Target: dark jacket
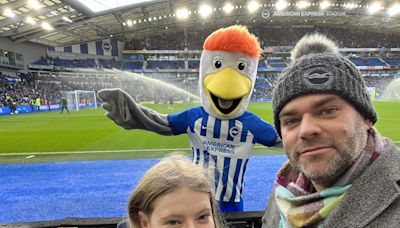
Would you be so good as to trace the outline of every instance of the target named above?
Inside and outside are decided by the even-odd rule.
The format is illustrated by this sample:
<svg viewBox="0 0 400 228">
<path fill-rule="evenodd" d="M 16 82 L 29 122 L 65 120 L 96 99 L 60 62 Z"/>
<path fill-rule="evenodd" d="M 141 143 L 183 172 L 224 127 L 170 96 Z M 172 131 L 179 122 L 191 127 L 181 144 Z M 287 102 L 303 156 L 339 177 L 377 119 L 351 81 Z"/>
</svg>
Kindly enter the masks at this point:
<svg viewBox="0 0 400 228">
<path fill-rule="evenodd" d="M 400 228 L 400 149 L 392 142 L 390 142 L 384 153 L 366 169 L 362 175 L 353 181 L 352 186 L 348 191 L 343 199 L 326 218 L 323 226 L 328 228 L 333 227 L 337 228 L 344 227 L 359 228 L 357 227 Z M 266 213 L 263 218 L 263 228 L 271 227 L 279 227 L 279 213 L 273 191 L 270 196 Z"/>
</svg>

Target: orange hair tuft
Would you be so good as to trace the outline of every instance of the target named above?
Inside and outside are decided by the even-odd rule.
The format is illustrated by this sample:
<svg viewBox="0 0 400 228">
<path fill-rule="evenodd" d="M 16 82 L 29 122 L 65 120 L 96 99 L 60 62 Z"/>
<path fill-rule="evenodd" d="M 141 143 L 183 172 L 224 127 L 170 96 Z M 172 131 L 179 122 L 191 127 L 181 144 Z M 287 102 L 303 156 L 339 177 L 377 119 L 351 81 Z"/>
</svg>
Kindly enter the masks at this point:
<svg viewBox="0 0 400 228">
<path fill-rule="evenodd" d="M 245 26 L 238 25 L 234 25 L 229 27 L 219 29 L 215 31 L 207 37 L 204 43 L 203 48 L 204 50 L 213 51 L 220 51 L 241 52 L 258 59 L 261 54 L 261 48 L 258 39 L 255 35 L 251 34 Z"/>
</svg>

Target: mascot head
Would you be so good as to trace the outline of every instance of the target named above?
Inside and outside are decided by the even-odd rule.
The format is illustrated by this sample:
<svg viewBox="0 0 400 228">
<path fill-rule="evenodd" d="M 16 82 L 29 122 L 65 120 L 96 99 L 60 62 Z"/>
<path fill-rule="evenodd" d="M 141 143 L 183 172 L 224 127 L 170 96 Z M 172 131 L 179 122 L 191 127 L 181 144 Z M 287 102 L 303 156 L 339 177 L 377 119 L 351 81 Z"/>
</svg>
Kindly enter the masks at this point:
<svg viewBox="0 0 400 228">
<path fill-rule="evenodd" d="M 231 119 L 241 116 L 245 111 L 249 102 L 255 84 L 258 61 L 260 57 L 261 49 L 257 37 L 250 33 L 245 26 L 234 25 L 226 28 L 222 28 L 214 32 L 206 38 L 204 44 L 200 62 L 199 79 L 199 86 L 202 105 L 207 113 L 221 119 Z"/>
</svg>

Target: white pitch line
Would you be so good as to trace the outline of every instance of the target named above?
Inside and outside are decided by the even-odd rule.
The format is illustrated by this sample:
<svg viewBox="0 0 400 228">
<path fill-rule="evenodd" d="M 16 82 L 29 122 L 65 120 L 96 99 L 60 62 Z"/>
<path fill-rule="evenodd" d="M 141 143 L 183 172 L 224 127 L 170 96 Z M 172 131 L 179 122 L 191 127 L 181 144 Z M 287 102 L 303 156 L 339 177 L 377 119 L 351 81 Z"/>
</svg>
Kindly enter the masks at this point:
<svg viewBox="0 0 400 228">
<path fill-rule="evenodd" d="M 33 152 L 13 153 L 0 153 L 0 156 L 17 156 L 38 155 L 50 155 L 69 154 L 87 154 L 102 153 L 123 152 L 121 153 L 138 152 L 157 152 L 170 151 L 174 151 L 191 150 L 191 148 L 175 148 L 167 149 L 163 148 L 161 149 L 147 149 L 127 150 L 111 150 L 91 151 L 70 151 L 50 152 Z M 261 148 L 265 146 L 263 146 L 255 146 L 255 148 Z"/>
<path fill-rule="evenodd" d="M 111 150 L 91 151 L 70 151 L 50 152 L 33 152 L 13 153 L 0 153 L 0 156 L 17 156 L 38 155 L 50 155 L 69 154 L 85 154 L 104 153 L 108 153 L 117 152 L 121 153 L 138 152 L 157 152 L 170 151 L 174 151 L 191 150 L 191 148 L 175 148 L 167 149 L 164 148 L 160 149 L 147 149 L 127 150 Z M 256 145 L 254 148 L 258 149 L 261 148 L 265 148 L 265 146 L 260 145 Z M 397 144 L 400 144 L 400 141 L 396 141 L 393 143 Z"/>
<path fill-rule="evenodd" d="M 20 156 L 31 155 L 49 155 L 68 154 L 85 154 L 102 153 L 121 152 L 125 153 L 134 152 L 152 152 L 171 151 L 188 150 L 191 148 L 175 148 L 173 149 L 148 149 L 128 150 L 112 150 L 92 151 L 70 151 L 50 152 L 33 152 L 13 153 L 6 153 L 0 154 L 0 156 L 15 156 L 22 155 Z"/>
</svg>

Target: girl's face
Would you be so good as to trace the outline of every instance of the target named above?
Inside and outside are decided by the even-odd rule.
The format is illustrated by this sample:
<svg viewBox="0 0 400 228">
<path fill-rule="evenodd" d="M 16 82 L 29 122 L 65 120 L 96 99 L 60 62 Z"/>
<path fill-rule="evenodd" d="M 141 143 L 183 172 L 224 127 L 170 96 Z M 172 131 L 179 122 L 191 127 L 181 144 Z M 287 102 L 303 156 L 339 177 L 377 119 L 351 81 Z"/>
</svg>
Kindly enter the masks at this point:
<svg viewBox="0 0 400 228">
<path fill-rule="evenodd" d="M 139 220 L 142 228 L 211 228 L 215 228 L 210 200 L 210 195 L 207 193 L 183 187 L 160 197 L 154 201 L 154 209 L 152 215 L 147 215 L 140 211 L 139 214 Z"/>
</svg>

